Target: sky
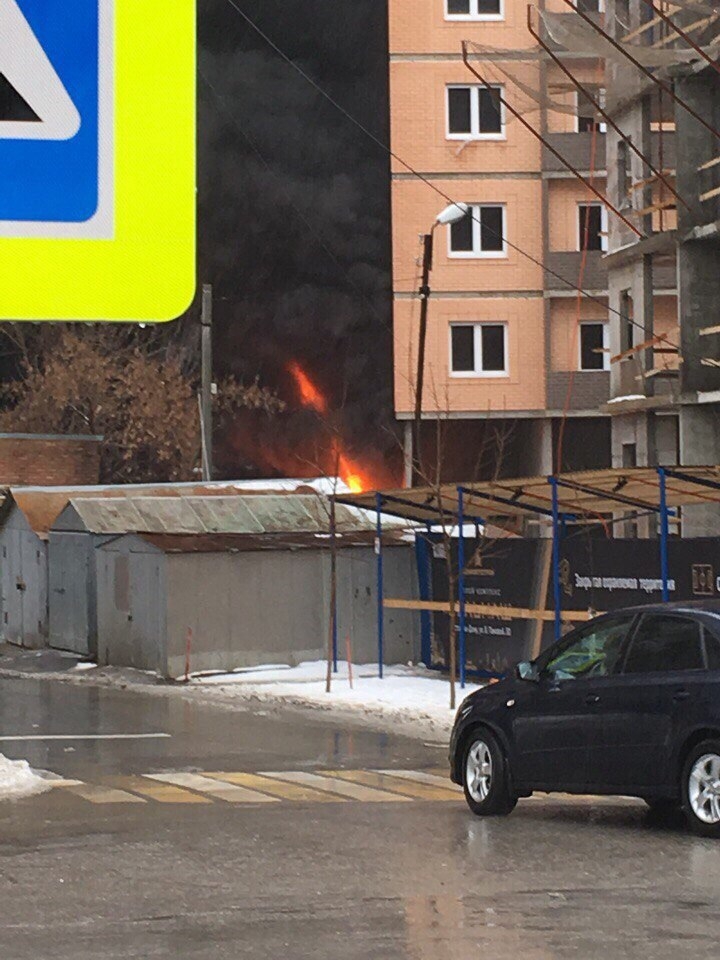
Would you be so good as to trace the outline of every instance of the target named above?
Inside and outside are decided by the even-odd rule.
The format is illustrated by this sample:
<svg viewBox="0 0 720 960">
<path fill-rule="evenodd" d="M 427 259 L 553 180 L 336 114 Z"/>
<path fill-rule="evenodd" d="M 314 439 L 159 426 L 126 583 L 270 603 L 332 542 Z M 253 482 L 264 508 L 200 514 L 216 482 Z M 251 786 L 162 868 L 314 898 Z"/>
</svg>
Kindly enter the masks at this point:
<svg viewBox="0 0 720 960">
<path fill-rule="evenodd" d="M 316 446 L 324 443 L 314 410 L 297 413 L 298 393 L 287 366 L 294 359 L 327 397 L 333 428 L 341 432 L 347 450 L 364 458 L 370 449 L 394 455 L 397 447 L 392 428 L 389 173 L 389 157 L 294 71 L 242 19 L 228 0 L 203 0 L 199 5 L 199 283 L 214 284 L 216 377 L 229 373 L 273 387 L 289 402 L 289 411 L 269 428 L 268 447 L 298 449 L 310 435 Z M 234 0 L 271 39 L 341 105 L 384 142 L 388 142 L 386 4 L 380 0 Z M 233 436 L 221 438 L 217 459 L 223 469 L 239 474 L 243 461 L 264 456 L 257 442 L 258 423 L 250 421 Z"/>
</svg>

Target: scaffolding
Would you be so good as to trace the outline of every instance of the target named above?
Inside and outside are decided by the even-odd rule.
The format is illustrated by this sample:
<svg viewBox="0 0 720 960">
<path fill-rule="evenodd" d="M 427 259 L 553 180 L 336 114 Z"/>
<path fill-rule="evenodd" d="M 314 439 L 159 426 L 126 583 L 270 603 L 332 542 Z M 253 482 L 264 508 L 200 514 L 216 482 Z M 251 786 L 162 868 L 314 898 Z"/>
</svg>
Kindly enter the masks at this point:
<svg viewBox="0 0 720 960">
<path fill-rule="evenodd" d="M 670 600 L 668 547 L 671 521 L 679 522 L 681 508 L 703 503 L 720 504 L 720 465 L 707 466 L 612 469 L 466 484 L 336 495 L 335 502 L 373 512 L 376 518 L 377 618 L 378 674 L 383 677 L 385 609 L 407 609 L 425 613 L 449 609 L 447 603 L 398 599 L 385 597 L 383 570 L 383 516 L 395 516 L 416 525 L 416 536 L 438 527 L 456 533 L 458 544 L 458 569 L 457 596 L 450 600 L 459 610 L 458 661 L 461 688 L 467 683 L 466 659 L 467 615 L 552 619 L 555 639 L 560 639 L 563 619 L 560 565 L 560 548 L 568 523 L 610 526 L 608 521 L 617 512 L 652 515 L 659 525 L 658 560 L 663 602 Z M 552 611 L 468 603 L 465 594 L 465 525 L 503 524 L 531 519 L 543 521 L 552 533 Z M 591 614 L 575 614 L 570 619 L 586 621 Z"/>
</svg>

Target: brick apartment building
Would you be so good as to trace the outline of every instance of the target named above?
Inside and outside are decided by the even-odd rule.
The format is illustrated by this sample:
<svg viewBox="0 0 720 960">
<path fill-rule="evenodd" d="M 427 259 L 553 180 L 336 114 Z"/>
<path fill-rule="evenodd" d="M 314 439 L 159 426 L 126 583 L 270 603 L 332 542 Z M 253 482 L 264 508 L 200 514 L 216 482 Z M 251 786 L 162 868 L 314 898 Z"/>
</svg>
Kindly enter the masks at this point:
<svg viewBox="0 0 720 960">
<path fill-rule="evenodd" d="M 519 475 L 551 471 L 560 418 L 567 407 L 563 465 L 574 470 L 611 465 L 610 392 L 610 351 L 607 269 L 603 260 L 609 235 L 608 213 L 596 196 L 499 102 L 499 95 L 513 107 L 604 194 L 606 189 L 605 128 L 547 56 L 537 56 L 537 45 L 528 31 L 526 0 L 389 0 L 390 38 L 391 135 L 393 152 L 438 189 L 437 193 L 399 162 L 393 161 L 392 182 L 396 417 L 406 423 L 406 444 L 411 443 L 417 361 L 420 240 L 450 199 L 471 204 L 472 215 L 454 226 L 436 228 L 423 395 L 423 420 L 455 420 L 453 438 L 460 447 L 473 445 L 489 420 L 504 419 L 515 424 L 504 472 Z M 597 56 L 573 57 L 572 72 L 600 97 L 604 84 L 604 62 Z M 654 312 L 659 330 L 675 323 L 674 280 L 669 275 Z M 499 91 L 494 96 L 463 63 L 462 41 L 470 41 L 472 66 Z M 562 0 L 546 0 L 538 7 L 574 18 Z M 605 0 L 578 0 L 581 9 L 601 17 Z M 578 303 L 576 287 L 582 276 L 582 286 L 594 297 Z M 583 268 L 583 241 L 589 246 Z"/>
</svg>

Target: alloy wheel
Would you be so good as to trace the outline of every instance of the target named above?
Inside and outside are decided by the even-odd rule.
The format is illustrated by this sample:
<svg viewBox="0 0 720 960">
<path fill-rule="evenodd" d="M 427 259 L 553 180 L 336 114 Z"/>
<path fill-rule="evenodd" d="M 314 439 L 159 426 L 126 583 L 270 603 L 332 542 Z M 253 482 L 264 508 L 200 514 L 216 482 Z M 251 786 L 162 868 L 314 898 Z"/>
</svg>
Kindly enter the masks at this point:
<svg viewBox="0 0 720 960">
<path fill-rule="evenodd" d="M 468 753 L 466 764 L 466 782 L 468 792 L 475 802 L 480 803 L 486 799 L 491 789 L 493 769 L 492 757 L 489 746 L 483 741 L 475 741 Z"/>
<path fill-rule="evenodd" d="M 689 775 L 688 790 L 689 801 L 693 812 L 698 819 L 704 823 L 712 825 L 720 824 L 720 755 L 712 753 L 708 753 L 698 758 L 693 765 Z"/>
</svg>

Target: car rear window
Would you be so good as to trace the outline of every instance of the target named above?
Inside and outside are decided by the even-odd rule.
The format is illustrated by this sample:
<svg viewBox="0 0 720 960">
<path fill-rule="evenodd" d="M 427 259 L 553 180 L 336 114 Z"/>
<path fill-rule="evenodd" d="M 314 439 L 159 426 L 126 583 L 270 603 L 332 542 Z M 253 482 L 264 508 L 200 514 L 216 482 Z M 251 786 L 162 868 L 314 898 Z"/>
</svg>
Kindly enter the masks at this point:
<svg viewBox="0 0 720 960">
<path fill-rule="evenodd" d="M 625 673 L 645 673 L 700 670 L 705 667 L 699 623 L 688 618 L 660 615 L 650 615 L 643 618 L 628 652 L 624 668 Z"/>
<path fill-rule="evenodd" d="M 704 636 L 708 665 L 709 670 L 720 670 L 720 640 L 705 627 L 704 630 Z"/>
</svg>

